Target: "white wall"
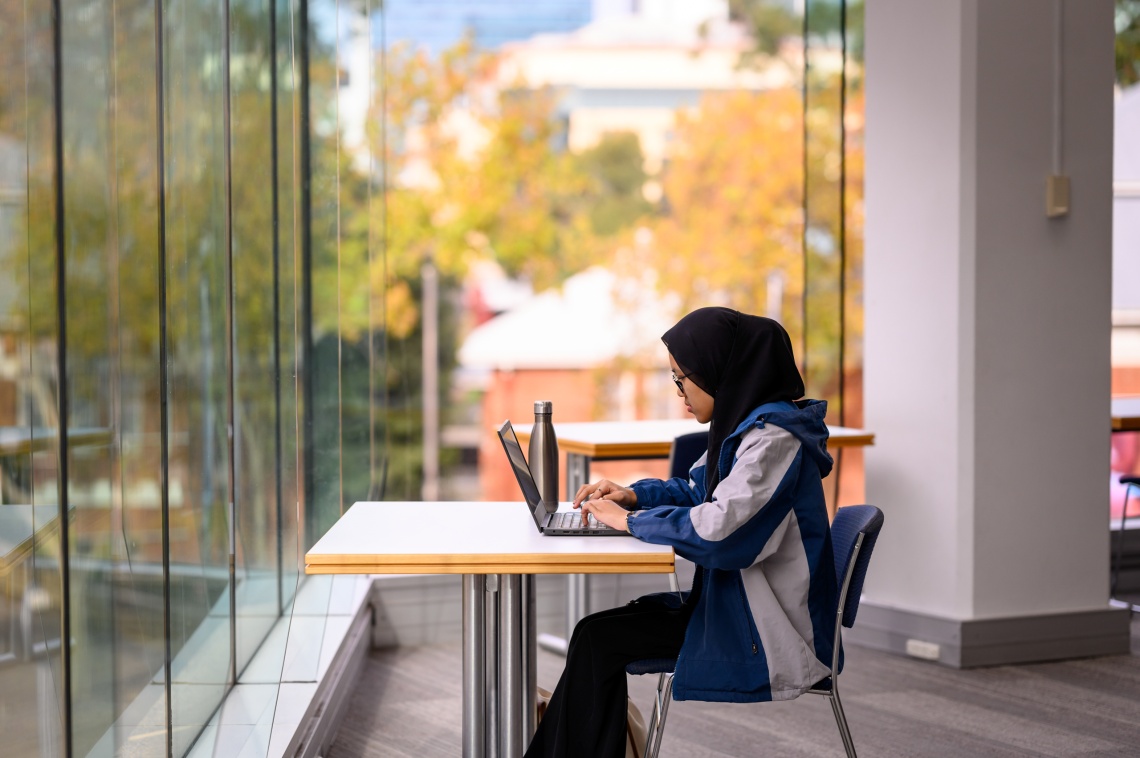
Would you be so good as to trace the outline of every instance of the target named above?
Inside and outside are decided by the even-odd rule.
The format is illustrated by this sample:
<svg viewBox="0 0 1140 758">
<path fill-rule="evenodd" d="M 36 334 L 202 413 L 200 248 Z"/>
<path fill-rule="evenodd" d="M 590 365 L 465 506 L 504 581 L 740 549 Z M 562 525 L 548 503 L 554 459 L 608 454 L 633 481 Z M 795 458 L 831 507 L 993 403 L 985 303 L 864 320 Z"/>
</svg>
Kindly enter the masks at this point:
<svg viewBox="0 0 1140 758">
<path fill-rule="evenodd" d="M 1111 307 L 1111 243 L 1113 84 L 1112 2 L 1065 2 L 1063 147 L 1065 170 L 1071 176 L 1073 210 L 1067 218 L 1050 220 L 1044 216 L 1044 178 L 1051 166 L 1052 140 L 1054 18 L 1038 0 L 978 2 L 977 155 L 964 157 L 976 164 L 975 398 L 974 570 L 973 615 L 982 617 L 1061 611 L 1103 606 L 1107 599 L 1107 553 Z"/>
<path fill-rule="evenodd" d="M 1013 617 L 1104 608 L 1107 602 L 1109 341 L 1111 300 L 1112 0 L 1068 1 L 1064 24 L 1064 164 L 1072 180 L 1072 211 L 1065 219 L 1045 217 L 1045 181 L 1052 159 L 1053 4 L 1037 0 L 871 1 L 867 8 L 866 425 L 878 435 L 867 457 L 867 498 L 884 509 L 887 520 L 865 595 L 873 604 L 956 620 Z"/>
<path fill-rule="evenodd" d="M 958 616 L 968 611 L 968 580 L 945 568 L 963 564 L 958 553 L 969 548 L 969 524 L 959 524 L 971 512 L 959 508 L 965 473 L 959 459 L 959 302 L 962 297 L 958 257 L 961 236 L 958 199 L 962 168 L 959 161 L 961 68 L 960 9 L 956 3 L 917 3 L 906 0 L 875 0 L 867 5 L 866 27 L 867 80 L 865 290 L 865 425 L 876 433 L 876 443 L 866 456 L 868 500 L 882 506 L 888 519 L 866 590 L 869 599 L 922 612 Z M 914 32 L 938 28 L 939 34 Z"/>
<path fill-rule="evenodd" d="M 1113 284 L 1113 305 L 1115 309 L 1140 311 L 1140 85 L 1134 85 L 1120 93 L 1115 105 L 1114 159 L 1114 182 L 1117 188 L 1113 217 L 1113 241 L 1114 261 Z M 1134 366 L 1133 358 L 1127 362 Z"/>
</svg>

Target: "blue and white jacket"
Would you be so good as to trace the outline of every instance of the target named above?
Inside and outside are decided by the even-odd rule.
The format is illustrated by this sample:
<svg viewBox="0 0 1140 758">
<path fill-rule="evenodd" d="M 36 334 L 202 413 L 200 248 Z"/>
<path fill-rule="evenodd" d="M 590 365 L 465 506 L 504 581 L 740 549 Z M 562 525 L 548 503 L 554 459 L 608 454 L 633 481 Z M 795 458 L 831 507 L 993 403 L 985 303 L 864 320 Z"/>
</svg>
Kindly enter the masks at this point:
<svg viewBox="0 0 1140 758">
<path fill-rule="evenodd" d="M 709 502 L 705 502 L 705 453 L 690 470 L 690 481 L 645 479 L 633 484 L 639 508 L 628 521 L 630 533 L 647 542 L 672 546 L 679 555 L 703 567 L 703 582 L 677 663 L 673 687 L 674 698 L 734 702 L 795 699 L 827 675 L 832 656 L 837 588 L 830 532 L 821 479 L 832 470 L 832 458 L 826 450 L 825 401 L 767 403 L 755 409 L 723 444 L 719 455 L 722 476 Z"/>
</svg>

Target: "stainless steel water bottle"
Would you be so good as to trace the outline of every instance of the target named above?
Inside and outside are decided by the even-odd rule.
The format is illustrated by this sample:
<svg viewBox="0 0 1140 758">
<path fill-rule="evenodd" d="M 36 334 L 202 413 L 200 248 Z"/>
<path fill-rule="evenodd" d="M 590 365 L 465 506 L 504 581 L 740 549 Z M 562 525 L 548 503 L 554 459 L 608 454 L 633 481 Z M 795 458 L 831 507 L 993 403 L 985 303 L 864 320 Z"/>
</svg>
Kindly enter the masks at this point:
<svg viewBox="0 0 1140 758">
<path fill-rule="evenodd" d="M 558 503 L 559 466 L 557 442 L 552 422 L 552 401 L 535 401 L 534 405 L 535 419 L 530 438 L 528 456 L 531 472 L 544 502 Z"/>
</svg>

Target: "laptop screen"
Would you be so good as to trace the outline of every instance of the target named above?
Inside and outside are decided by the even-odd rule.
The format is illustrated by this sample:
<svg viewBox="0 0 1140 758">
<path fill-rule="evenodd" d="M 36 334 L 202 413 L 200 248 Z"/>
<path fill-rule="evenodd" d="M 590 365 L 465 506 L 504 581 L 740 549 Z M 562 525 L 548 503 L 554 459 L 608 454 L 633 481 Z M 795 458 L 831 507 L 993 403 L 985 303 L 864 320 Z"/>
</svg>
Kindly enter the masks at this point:
<svg viewBox="0 0 1140 758">
<path fill-rule="evenodd" d="M 513 471 L 537 525 L 541 527 L 543 519 L 547 511 L 541 500 L 541 495 L 531 473 L 511 423 L 508 419 L 497 432 L 509 460 Z M 558 504 L 552 504 L 556 510 Z"/>
</svg>

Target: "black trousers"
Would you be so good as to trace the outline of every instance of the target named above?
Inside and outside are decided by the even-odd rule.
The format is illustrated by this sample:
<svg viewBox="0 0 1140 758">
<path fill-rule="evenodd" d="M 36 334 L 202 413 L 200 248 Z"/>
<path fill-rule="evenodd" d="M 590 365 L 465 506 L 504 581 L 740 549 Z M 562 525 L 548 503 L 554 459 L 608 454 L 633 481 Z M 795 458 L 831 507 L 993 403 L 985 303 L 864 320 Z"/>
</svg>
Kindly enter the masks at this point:
<svg viewBox="0 0 1140 758">
<path fill-rule="evenodd" d="M 627 687 L 625 665 L 640 659 L 675 657 L 680 649 L 691 612 L 688 606 L 672 608 L 651 596 L 636 600 L 625 606 L 589 615 L 577 624 L 569 644 L 565 668 L 551 698 L 546 712 L 526 753 L 526 758 L 624 758 L 626 745 Z"/>
</svg>

